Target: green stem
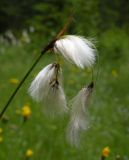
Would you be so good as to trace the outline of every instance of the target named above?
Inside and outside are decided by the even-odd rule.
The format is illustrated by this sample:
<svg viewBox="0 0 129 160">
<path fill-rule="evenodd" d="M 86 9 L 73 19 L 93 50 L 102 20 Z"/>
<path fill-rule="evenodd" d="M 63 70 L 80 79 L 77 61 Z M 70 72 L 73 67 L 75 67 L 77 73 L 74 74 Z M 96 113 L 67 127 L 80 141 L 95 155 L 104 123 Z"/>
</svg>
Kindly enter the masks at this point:
<svg viewBox="0 0 129 160">
<path fill-rule="evenodd" d="M 37 64 L 41 58 L 44 54 L 46 52 L 53 47 L 54 43 L 56 40 L 56 39 L 52 40 L 41 52 L 41 53 L 36 60 L 32 65 L 23 78 L 20 82 L 16 89 L 14 91 L 11 95 L 4 107 L 0 114 L 0 120 L 7 109 L 9 105 L 12 101 L 18 91 L 26 79 Z"/>
<path fill-rule="evenodd" d="M 103 156 L 101 156 L 101 160 L 104 160 L 107 159 Z"/>
</svg>

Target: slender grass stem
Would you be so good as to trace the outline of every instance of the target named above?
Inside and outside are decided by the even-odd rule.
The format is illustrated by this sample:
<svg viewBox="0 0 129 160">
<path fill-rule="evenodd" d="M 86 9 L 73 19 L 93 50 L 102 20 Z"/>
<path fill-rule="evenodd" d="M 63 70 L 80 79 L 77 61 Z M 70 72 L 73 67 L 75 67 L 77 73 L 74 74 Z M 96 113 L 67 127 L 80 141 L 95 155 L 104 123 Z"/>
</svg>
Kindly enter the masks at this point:
<svg viewBox="0 0 129 160">
<path fill-rule="evenodd" d="M 29 75 L 33 69 L 37 64 L 43 55 L 47 50 L 43 50 L 45 51 L 42 51 L 42 55 L 41 53 L 36 60 L 28 71 L 20 82 L 16 89 L 14 91 L 11 95 L 9 99 L 5 105 L 3 109 L 0 114 L 0 119 L 1 119 L 4 113 L 13 99 L 20 88 L 26 79 Z"/>
<path fill-rule="evenodd" d="M 63 27 L 58 33 L 55 38 L 53 38 L 51 42 L 42 49 L 41 53 L 37 58 L 36 60 L 32 65 L 23 78 L 20 82 L 16 89 L 14 91 L 11 95 L 4 107 L 0 114 L 0 118 L 1 120 L 3 115 L 7 109 L 9 105 L 12 101 L 18 91 L 21 87 L 24 82 L 27 78 L 31 72 L 40 60 L 41 58 L 44 54 L 46 52 L 50 49 L 52 49 L 56 40 L 62 36 L 66 31 L 68 27 L 69 23 L 70 25 L 71 19 L 72 16 L 70 16 L 67 21 L 65 25 Z"/>
</svg>

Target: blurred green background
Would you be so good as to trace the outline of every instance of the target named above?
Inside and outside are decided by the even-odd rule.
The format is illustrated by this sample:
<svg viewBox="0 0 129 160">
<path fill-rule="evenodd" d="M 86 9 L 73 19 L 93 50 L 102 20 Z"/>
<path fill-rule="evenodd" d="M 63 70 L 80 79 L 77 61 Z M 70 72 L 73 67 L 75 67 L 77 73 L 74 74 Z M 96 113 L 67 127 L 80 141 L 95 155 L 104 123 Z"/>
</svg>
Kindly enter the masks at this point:
<svg viewBox="0 0 129 160">
<path fill-rule="evenodd" d="M 42 47 L 46 45 L 65 23 L 69 15 L 73 12 L 73 20 L 67 32 L 69 34 L 75 34 L 84 36 L 91 39 L 95 42 L 99 57 L 100 64 L 96 87 L 95 87 L 89 108 L 90 122 L 89 130 L 83 135 L 79 149 L 70 146 L 66 139 L 66 131 L 69 115 L 52 120 L 44 116 L 41 105 L 33 101 L 27 93 L 28 88 L 34 76 L 46 65 L 56 60 L 55 56 L 50 52 L 44 56 L 25 82 L 6 112 L 4 117 L 0 123 L 0 160 L 12 160 L 16 159 L 21 160 L 29 159 L 38 160 L 100 160 L 103 147 L 109 146 L 111 153 L 107 159 L 112 160 L 116 160 L 119 154 L 119 160 L 129 160 L 129 74 L 129 0 L 115 0 L 113 1 L 107 0 L 24 0 L 20 1 L 16 0 L 0 0 L 0 72 L 1 76 L 0 81 L 0 109 L 1 111 L 9 97 L 36 58 L 40 53 Z M 80 89 L 91 80 L 91 72 L 88 70 L 81 70 L 72 65 L 65 62 L 61 59 L 64 79 L 64 88 L 68 101 L 77 94 Z M 25 105 L 30 107 L 31 113 L 25 122 L 22 109 Z M 34 153 L 29 155 L 26 152 L 30 150 Z M 98 70 L 96 63 L 95 72 Z"/>
</svg>

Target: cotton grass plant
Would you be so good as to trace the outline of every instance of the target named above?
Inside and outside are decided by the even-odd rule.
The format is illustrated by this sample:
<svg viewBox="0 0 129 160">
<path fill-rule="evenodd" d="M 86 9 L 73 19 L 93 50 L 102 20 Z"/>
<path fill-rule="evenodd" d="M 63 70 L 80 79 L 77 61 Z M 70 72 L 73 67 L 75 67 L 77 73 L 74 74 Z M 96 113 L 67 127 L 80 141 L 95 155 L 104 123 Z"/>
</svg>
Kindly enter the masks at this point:
<svg viewBox="0 0 129 160">
<path fill-rule="evenodd" d="M 60 71 L 60 64 L 56 63 L 53 63 L 48 65 L 40 71 L 31 84 L 30 89 L 29 87 L 29 92 L 33 99 L 34 99 L 38 102 L 41 102 L 43 106 L 43 110 L 51 117 L 53 117 L 53 115 L 59 115 L 59 114 L 67 112 L 68 110 L 67 104 L 64 91 L 62 85 L 61 79 L 62 75 Z M 54 42 L 53 49 L 54 53 L 63 56 L 65 59 L 74 64 L 78 67 L 82 69 L 84 69 L 87 67 L 92 67 L 94 63 L 96 58 L 94 46 L 90 41 L 83 37 L 74 35 L 67 35 L 62 37 L 61 38 Z M 69 108 L 70 116 L 70 121 L 68 125 L 67 134 L 67 138 L 71 145 L 78 146 L 81 132 L 85 131 L 88 127 L 88 123 L 87 112 L 88 107 L 89 99 L 92 93 L 94 84 L 92 81 L 90 84 L 80 90 L 78 94 L 74 98 L 73 97 L 71 111 Z"/>
<path fill-rule="evenodd" d="M 79 141 L 80 133 L 85 130 L 87 129 L 87 127 L 88 121 L 86 116 L 87 116 L 86 112 L 88 107 L 87 107 L 89 100 L 89 98 L 93 90 L 93 82 L 88 85 L 82 89 L 80 91 L 73 99 L 72 102 L 72 107 L 68 110 L 66 96 L 63 87 L 61 66 L 59 62 L 58 61 L 53 63 L 49 64 L 40 71 L 34 79 L 31 84 L 28 91 L 32 98 L 36 101 L 40 103 L 42 107 L 44 112 L 51 117 L 59 115 L 61 115 L 68 112 L 70 113 L 70 121 L 68 127 L 68 139 L 70 143 L 71 144 L 77 146 Z M 1 118 L 6 110 L 19 89 L 21 87 L 25 80 L 39 61 L 45 52 L 46 53 L 50 49 L 53 53 L 63 57 L 69 62 L 75 65 L 81 69 L 83 69 L 91 67 L 93 68 L 93 66 L 96 60 L 96 51 L 94 46 L 93 43 L 84 37 L 76 35 L 64 35 L 65 32 L 67 28 L 68 24 L 66 24 L 63 28 L 51 42 L 44 48 L 39 56 L 31 67 L 21 81 L 16 89 L 10 97 L 0 115 L 0 119 Z"/>
</svg>

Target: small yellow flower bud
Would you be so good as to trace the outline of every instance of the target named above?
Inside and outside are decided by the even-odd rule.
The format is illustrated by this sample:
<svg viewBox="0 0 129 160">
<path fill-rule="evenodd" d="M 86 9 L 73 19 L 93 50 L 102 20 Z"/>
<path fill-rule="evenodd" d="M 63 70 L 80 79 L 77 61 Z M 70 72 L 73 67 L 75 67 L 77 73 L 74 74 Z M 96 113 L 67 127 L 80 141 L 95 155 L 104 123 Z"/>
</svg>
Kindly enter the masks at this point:
<svg viewBox="0 0 129 160">
<path fill-rule="evenodd" d="M 15 78 L 11 78 L 9 82 L 10 82 L 10 83 L 15 85 L 19 83 L 19 80 Z"/>
<path fill-rule="evenodd" d="M 22 116 L 26 119 L 28 119 L 29 118 L 31 114 L 31 110 L 29 106 L 28 105 L 24 105 L 26 106 L 23 106 L 22 111 Z"/>
<path fill-rule="evenodd" d="M 33 153 L 34 152 L 30 149 L 29 148 L 26 152 L 25 156 L 28 158 L 32 157 Z"/>
<path fill-rule="evenodd" d="M 110 148 L 109 147 L 105 147 L 102 151 L 102 156 L 106 158 L 107 157 L 109 156 L 110 152 Z"/>
</svg>

